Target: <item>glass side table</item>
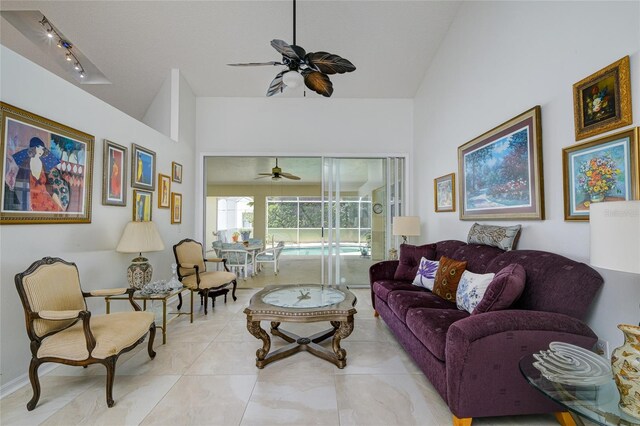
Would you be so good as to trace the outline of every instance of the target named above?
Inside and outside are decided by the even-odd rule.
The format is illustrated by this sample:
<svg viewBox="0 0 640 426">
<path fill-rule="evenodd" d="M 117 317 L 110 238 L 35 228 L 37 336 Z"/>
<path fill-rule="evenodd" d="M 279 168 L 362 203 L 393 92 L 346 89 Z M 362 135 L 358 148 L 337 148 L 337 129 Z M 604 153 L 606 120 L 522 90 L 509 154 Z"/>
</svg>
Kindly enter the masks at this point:
<svg viewBox="0 0 640 426">
<path fill-rule="evenodd" d="M 184 288 L 183 289 L 173 290 L 166 293 L 142 295 L 140 291 L 136 291 L 133 296 L 133 300 L 141 300 L 143 303 L 143 310 L 147 311 L 147 301 L 160 301 L 162 304 L 162 325 L 156 325 L 156 327 L 162 329 L 162 338 L 163 344 L 166 344 L 167 324 L 180 315 L 189 315 L 189 312 L 167 312 L 167 301 L 174 296 L 179 294 L 188 289 Z M 115 296 L 105 296 L 106 310 L 106 314 L 110 314 L 110 304 L 112 300 L 128 300 L 128 295 L 117 295 Z M 167 320 L 167 315 L 175 315 L 171 319 Z"/>
<path fill-rule="evenodd" d="M 544 377 L 538 369 L 533 366 L 535 359 L 532 355 L 527 355 L 520 360 L 519 365 L 520 371 L 529 383 L 549 398 L 576 414 L 601 425 L 624 426 L 640 425 L 640 421 L 623 413 L 618 407 L 619 397 L 618 391 L 613 379 L 602 385 L 573 386 L 550 381 Z M 581 419 L 574 415 L 577 424 L 582 425 Z"/>
</svg>

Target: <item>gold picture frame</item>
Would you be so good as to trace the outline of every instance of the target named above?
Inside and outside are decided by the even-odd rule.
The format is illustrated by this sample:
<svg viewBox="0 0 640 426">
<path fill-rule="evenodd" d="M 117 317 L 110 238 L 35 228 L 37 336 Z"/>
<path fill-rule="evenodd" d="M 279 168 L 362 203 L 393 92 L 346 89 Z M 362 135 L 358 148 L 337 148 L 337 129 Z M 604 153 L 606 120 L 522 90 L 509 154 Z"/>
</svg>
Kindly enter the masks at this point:
<svg viewBox="0 0 640 426">
<path fill-rule="evenodd" d="M 576 140 L 580 140 L 628 125 L 633 123 L 632 111 L 629 56 L 626 56 L 578 82 L 573 85 L 575 133 Z"/>
<path fill-rule="evenodd" d="M 435 212 L 455 212 L 456 208 L 455 177 L 455 173 L 451 173 L 434 179 L 434 200 Z"/>
<path fill-rule="evenodd" d="M 1 185 L 0 224 L 25 224 L 90 223 L 92 208 L 92 188 L 94 145 L 94 136 L 0 101 L 0 148 L 3 158 L 0 164 Z"/>
<path fill-rule="evenodd" d="M 158 208 L 170 208 L 171 180 L 170 176 L 158 173 Z"/>
<path fill-rule="evenodd" d="M 589 205 L 594 202 L 607 202 L 640 199 L 640 146 L 640 129 L 638 127 L 589 141 L 579 143 L 563 149 L 563 173 L 564 217 L 565 221 L 589 221 Z"/>
<path fill-rule="evenodd" d="M 182 221 L 182 194 L 173 192 L 171 195 L 171 224 L 180 224 Z"/>
<path fill-rule="evenodd" d="M 133 211 L 132 220 L 135 221 L 152 221 L 152 202 L 153 192 L 142 190 L 133 189 L 133 204 L 132 213 Z"/>
</svg>

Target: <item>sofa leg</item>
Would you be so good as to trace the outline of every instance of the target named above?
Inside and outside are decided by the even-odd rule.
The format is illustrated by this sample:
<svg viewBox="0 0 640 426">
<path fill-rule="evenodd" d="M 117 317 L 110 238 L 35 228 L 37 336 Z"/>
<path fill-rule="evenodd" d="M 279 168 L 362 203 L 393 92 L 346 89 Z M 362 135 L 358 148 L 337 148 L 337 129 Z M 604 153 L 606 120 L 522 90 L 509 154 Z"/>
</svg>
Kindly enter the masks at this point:
<svg viewBox="0 0 640 426">
<path fill-rule="evenodd" d="M 453 426 L 471 426 L 472 422 L 472 418 L 459 418 L 454 415 L 453 418 Z"/>
<path fill-rule="evenodd" d="M 555 412 L 554 414 L 559 424 L 563 426 L 576 426 L 576 422 L 575 421 L 569 412 L 565 411 L 566 412 Z"/>
<path fill-rule="evenodd" d="M 374 311 L 374 317 L 379 317 L 379 313 L 375 310 Z"/>
</svg>

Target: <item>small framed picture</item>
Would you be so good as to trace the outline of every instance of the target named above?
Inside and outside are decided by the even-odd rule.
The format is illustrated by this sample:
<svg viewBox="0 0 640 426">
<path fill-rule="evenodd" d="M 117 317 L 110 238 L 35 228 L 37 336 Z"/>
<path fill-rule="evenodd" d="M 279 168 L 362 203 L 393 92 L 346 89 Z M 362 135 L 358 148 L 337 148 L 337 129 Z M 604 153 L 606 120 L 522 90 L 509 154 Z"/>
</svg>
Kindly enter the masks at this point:
<svg viewBox="0 0 640 426">
<path fill-rule="evenodd" d="M 128 149 L 125 147 L 105 139 L 103 145 L 103 164 L 102 205 L 122 206 L 126 206 L 127 190 L 127 165 Z"/>
<path fill-rule="evenodd" d="M 632 124 L 632 110 L 630 80 L 630 70 L 629 55 L 621 59 L 578 82 L 573 85 L 575 133 L 576 140 L 580 140 L 621 127 Z"/>
<path fill-rule="evenodd" d="M 171 224 L 177 224 L 181 223 L 182 211 L 182 194 L 173 192 L 171 195 Z"/>
<path fill-rule="evenodd" d="M 171 192 L 170 189 L 171 183 L 171 179 L 169 176 L 162 174 L 158 174 L 158 208 L 170 208 L 170 196 Z"/>
<path fill-rule="evenodd" d="M 589 209 L 591 204 L 615 201 L 636 200 L 640 198 L 640 183 L 638 175 L 639 165 L 639 128 L 632 129 L 594 140 L 577 144 L 563 149 L 563 181 L 565 216 L 566 221 L 589 221 Z"/>
<path fill-rule="evenodd" d="M 182 183 L 182 165 L 176 162 L 172 162 L 172 181 L 178 183 Z"/>
<path fill-rule="evenodd" d="M 155 191 L 156 156 L 155 152 L 135 144 L 132 144 L 132 167 L 131 186 L 135 188 L 151 191 Z"/>
<path fill-rule="evenodd" d="M 455 173 L 451 173 L 434 179 L 435 212 L 455 212 Z"/>
<path fill-rule="evenodd" d="M 152 199 L 153 193 L 148 191 L 139 190 L 133 189 L 133 197 L 134 201 L 133 208 L 133 221 L 151 221 L 152 217 Z"/>
</svg>

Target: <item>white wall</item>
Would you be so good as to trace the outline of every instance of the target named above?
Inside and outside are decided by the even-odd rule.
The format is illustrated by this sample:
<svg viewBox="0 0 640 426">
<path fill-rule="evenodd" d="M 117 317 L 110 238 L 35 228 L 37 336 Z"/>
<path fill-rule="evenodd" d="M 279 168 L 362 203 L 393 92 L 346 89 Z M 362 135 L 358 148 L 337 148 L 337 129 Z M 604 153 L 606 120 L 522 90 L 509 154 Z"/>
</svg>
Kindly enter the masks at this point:
<svg viewBox="0 0 640 426">
<path fill-rule="evenodd" d="M 181 225 L 170 225 L 170 209 L 157 209 L 157 192 L 153 198 L 153 221 L 157 224 L 165 245 L 165 251 L 147 254 L 154 269 L 154 278 L 169 278 L 170 264 L 174 261 L 171 246 L 181 239 L 194 236 L 194 170 L 194 140 L 176 142 L 11 51 L 0 46 L 1 99 L 5 102 L 95 136 L 94 156 L 92 224 L 4 225 L 0 228 L 0 333 L 1 383 L 4 385 L 27 372 L 30 356 L 29 343 L 23 323 L 24 314 L 13 281 L 14 275 L 24 270 L 34 261 L 44 256 L 57 256 L 76 263 L 79 269 L 82 285 L 85 290 L 127 286 L 126 269 L 133 256 L 114 252 L 125 224 L 132 219 L 132 188 L 128 190 L 128 205 L 124 207 L 102 206 L 102 147 L 105 138 L 130 148 L 131 143 L 139 144 L 156 152 L 157 172 L 170 174 L 171 160 L 184 164 L 182 184 L 172 183 L 172 190 L 183 194 L 183 221 Z M 91 303 L 90 308 L 95 312 L 104 312 L 104 300 L 100 299 Z"/>
<path fill-rule="evenodd" d="M 142 122 L 166 136 L 171 137 L 171 128 L 172 118 L 171 114 L 172 110 L 172 104 L 171 100 L 172 96 L 172 72 L 170 71 L 167 76 L 162 85 L 159 89 L 144 115 Z"/>
<path fill-rule="evenodd" d="M 589 223 L 570 223 L 563 220 L 562 148 L 575 144 L 572 89 L 574 83 L 626 55 L 631 56 L 632 96 L 636 103 L 635 125 L 639 124 L 640 76 L 640 2 L 464 2 L 425 77 L 415 101 L 414 112 L 415 163 L 414 172 L 418 209 L 423 221 L 423 238 L 426 242 L 447 239 L 465 240 L 472 221 L 460 221 L 457 213 L 434 213 L 433 178 L 452 172 L 458 174 L 457 147 L 536 105 L 541 105 L 546 216 L 545 221 L 516 221 L 524 226 L 519 247 L 546 250 L 588 263 Z M 622 335 L 614 326 L 620 322 L 636 324 L 640 318 L 640 277 L 601 270 L 605 283 L 588 318 L 589 324 L 600 337 L 610 341 L 613 348 L 622 342 Z"/>
</svg>

